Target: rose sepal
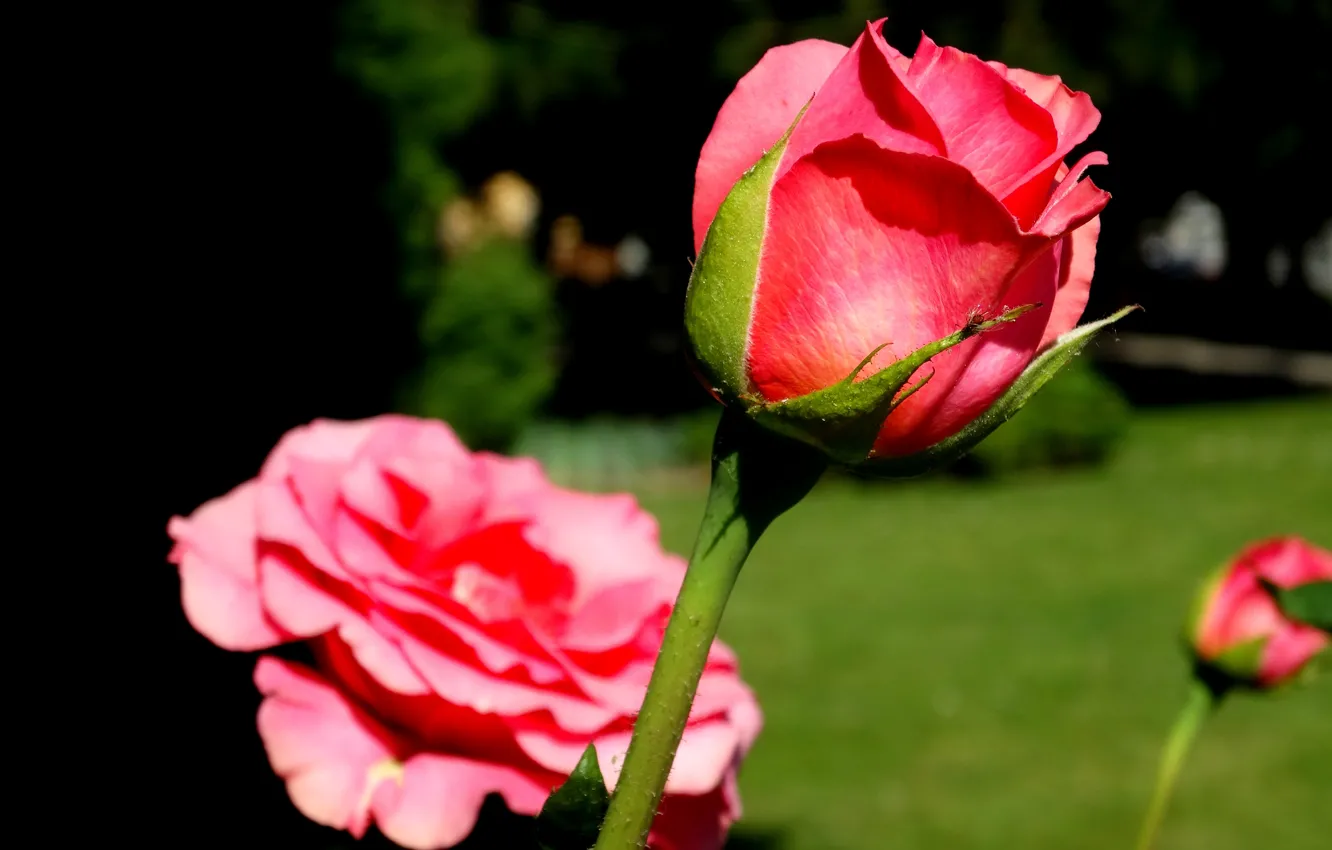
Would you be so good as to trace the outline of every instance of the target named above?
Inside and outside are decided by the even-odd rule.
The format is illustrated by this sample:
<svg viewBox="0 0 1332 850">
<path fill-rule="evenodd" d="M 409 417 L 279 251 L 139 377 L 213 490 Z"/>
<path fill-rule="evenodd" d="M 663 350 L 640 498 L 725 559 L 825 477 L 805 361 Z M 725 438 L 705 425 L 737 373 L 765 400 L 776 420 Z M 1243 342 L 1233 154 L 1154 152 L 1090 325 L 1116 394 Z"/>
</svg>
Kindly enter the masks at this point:
<svg viewBox="0 0 1332 850">
<path fill-rule="evenodd" d="M 1265 580 L 1260 579 L 1260 583 L 1273 598 L 1284 617 L 1294 622 L 1306 624 L 1332 635 L 1332 581 L 1321 581 L 1309 582 L 1293 588 L 1284 588 Z"/>
<path fill-rule="evenodd" d="M 910 455 L 895 457 L 872 456 L 858 465 L 858 471 L 872 475 L 891 478 L 911 477 L 948 465 L 959 459 L 1020 410 L 1032 396 L 1076 356 L 1102 331 L 1141 307 L 1132 304 L 1101 320 L 1077 327 L 1060 336 L 1024 370 L 1006 391 L 988 408 L 959 432 L 925 449 Z"/>
<path fill-rule="evenodd" d="M 913 376 L 934 356 L 972 337 L 1013 321 L 1039 306 L 1034 304 L 1012 309 L 993 319 L 970 321 L 956 332 L 920 348 L 861 381 L 855 381 L 887 343 L 869 352 L 847 376 L 834 385 L 802 396 L 771 403 L 743 395 L 740 400 L 749 416 L 760 425 L 818 448 L 834 460 L 847 465 L 857 465 L 869 457 L 884 422 L 893 410 L 927 382 L 932 375 L 927 374 L 908 386 Z"/>
<path fill-rule="evenodd" d="M 724 403 L 730 403 L 749 390 L 746 368 L 746 349 L 772 185 L 775 174 L 792 133 L 804 113 L 803 107 L 780 139 L 738 179 L 722 203 L 706 233 L 691 273 L 685 298 L 685 322 L 691 358 L 713 394 Z"/>
<path fill-rule="evenodd" d="M 1196 657 L 1195 662 L 1195 677 L 1206 684 L 1215 693 L 1220 694 L 1235 688 L 1250 688 L 1257 681 L 1261 670 L 1263 654 L 1270 639 L 1264 636 L 1235 644 L 1211 658 Z"/>
<path fill-rule="evenodd" d="M 536 819 L 536 832 L 540 850 L 585 850 L 594 844 L 609 806 L 610 796 L 601 773 L 595 746 L 589 743 L 568 779 L 554 790 L 544 803 Z"/>
</svg>

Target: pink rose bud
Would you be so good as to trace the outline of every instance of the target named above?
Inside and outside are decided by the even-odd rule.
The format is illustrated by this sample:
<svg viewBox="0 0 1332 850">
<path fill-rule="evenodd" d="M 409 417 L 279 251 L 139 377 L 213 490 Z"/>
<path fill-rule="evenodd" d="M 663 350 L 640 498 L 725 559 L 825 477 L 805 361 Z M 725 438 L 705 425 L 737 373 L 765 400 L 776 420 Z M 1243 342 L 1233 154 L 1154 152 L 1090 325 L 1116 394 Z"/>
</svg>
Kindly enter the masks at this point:
<svg viewBox="0 0 1332 850">
<path fill-rule="evenodd" d="M 1189 640 L 1203 676 L 1223 686 L 1235 685 L 1268 690 L 1291 680 L 1332 641 L 1324 630 L 1293 618 L 1278 599 L 1289 597 L 1289 591 L 1325 590 L 1332 579 L 1332 552 L 1314 546 L 1298 538 L 1290 537 L 1267 540 L 1247 548 L 1233 562 L 1220 569 L 1204 586 L 1189 627 Z"/>
<path fill-rule="evenodd" d="M 513 812 L 535 816 L 553 787 L 563 783 L 593 741 L 606 779 L 613 787 L 686 564 L 659 547 L 656 522 L 628 495 L 590 495 L 553 486 L 533 461 L 469 452 L 443 422 L 384 416 L 356 422 L 317 421 L 286 434 L 256 477 L 169 524 L 187 618 L 200 633 L 225 649 L 258 650 L 300 641 L 314 651 L 314 668 L 272 656 L 260 658 L 253 679 L 265 698 L 258 712 L 258 732 L 295 805 L 311 820 L 362 836 L 372 823 L 398 846 L 425 850 L 455 846 L 471 832 L 486 795 L 497 792 Z M 736 772 L 761 727 L 761 713 L 731 651 L 718 640 L 711 650 L 650 840 L 652 850 L 717 850 L 739 812 Z"/>
<path fill-rule="evenodd" d="M 1083 177 L 1088 167 L 1106 163 L 1104 153 L 1087 153 L 1070 168 L 1063 160 L 1098 125 L 1099 113 L 1086 94 L 1069 90 L 1058 78 L 1005 67 L 923 38 L 911 58 L 885 43 L 879 22 L 870 25 L 851 48 L 814 39 L 770 49 L 723 104 L 698 162 L 693 211 L 696 258 L 686 305 L 686 323 L 697 368 L 714 395 L 769 427 L 813 444 L 843 463 L 874 465 L 887 474 L 910 473 L 961 454 L 1013 413 L 1106 323 L 1074 329 L 1088 299 L 1101 212 L 1110 196 Z"/>
</svg>

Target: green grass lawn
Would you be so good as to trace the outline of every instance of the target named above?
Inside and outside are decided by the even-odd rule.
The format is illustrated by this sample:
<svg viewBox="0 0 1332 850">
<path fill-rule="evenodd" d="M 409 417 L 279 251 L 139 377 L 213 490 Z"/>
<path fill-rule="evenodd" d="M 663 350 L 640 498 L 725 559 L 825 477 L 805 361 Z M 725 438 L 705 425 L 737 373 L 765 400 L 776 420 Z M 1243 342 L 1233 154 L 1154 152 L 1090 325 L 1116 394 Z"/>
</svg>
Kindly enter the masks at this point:
<svg viewBox="0 0 1332 850">
<path fill-rule="evenodd" d="M 1120 451 L 1105 468 L 975 484 L 940 479 L 885 485 L 831 478 L 775 525 L 759 544 L 739 581 L 722 630 L 765 709 L 766 726 L 741 775 L 746 815 L 732 845 L 794 850 L 1131 848 L 1164 736 L 1186 692 L 1186 668 L 1178 644 L 1181 620 L 1202 575 L 1253 538 L 1293 532 L 1332 546 L 1332 399 L 1140 413 Z M 1188 763 L 1159 850 L 1326 850 L 1332 846 L 1332 675 L 1309 687 L 1265 698 L 1240 695 L 1228 701 L 1202 736 Z M 702 505 L 702 493 L 641 494 L 644 504 L 660 518 L 665 546 L 687 554 Z"/>
</svg>

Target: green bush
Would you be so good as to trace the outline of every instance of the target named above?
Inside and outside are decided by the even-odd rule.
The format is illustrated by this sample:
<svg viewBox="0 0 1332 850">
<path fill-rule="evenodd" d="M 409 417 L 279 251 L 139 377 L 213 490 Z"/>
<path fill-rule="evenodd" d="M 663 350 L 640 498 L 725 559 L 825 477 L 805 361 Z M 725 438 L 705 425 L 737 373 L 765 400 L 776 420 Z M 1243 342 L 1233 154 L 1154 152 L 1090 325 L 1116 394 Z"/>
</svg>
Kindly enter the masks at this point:
<svg viewBox="0 0 1332 850">
<path fill-rule="evenodd" d="M 382 107 L 392 145 L 393 166 L 384 197 L 398 225 L 401 291 L 421 314 L 420 341 L 423 362 L 401 389 L 399 409 L 446 420 L 473 448 L 507 450 L 552 391 L 557 374 L 551 357 L 557 334 L 552 283 L 531 258 L 531 245 L 502 241 L 442 252 L 438 232 L 441 211 L 477 176 L 445 160 L 445 150 L 486 118 L 500 114 L 531 119 L 542 106 L 579 93 L 615 90 L 621 38 L 612 28 L 579 20 L 566 21 L 532 3 L 496 4 L 475 0 L 349 0 L 342 8 L 337 55 L 338 68 Z"/>
<path fill-rule="evenodd" d="M 1130 415 L 1130 407 L 1118 388 L 1098 373 L 1087 359 L 1079 357 L 1036 394 L 1015 417 L 1001 426 L 955 466 L 954 471 L 964 475 L 999 475 L 1024 470 L 1094 465 L 1104 461 L 1115 448 L 1126 429 Z"/>
<path fill-rule="evenodd" d="M 471 448 L 499 451 L 508 449 L 553 390 L 557 374 L 553 351 L 558 332 L 552 280 L 533 262 L 526 245 L 496 239 L 438 267 L 438 287 L 424 303 L 419 335 L 426 354 L 420 374 L 410 383 L 405 406 L 412 412 L 445 420 Z"/>
</svg>

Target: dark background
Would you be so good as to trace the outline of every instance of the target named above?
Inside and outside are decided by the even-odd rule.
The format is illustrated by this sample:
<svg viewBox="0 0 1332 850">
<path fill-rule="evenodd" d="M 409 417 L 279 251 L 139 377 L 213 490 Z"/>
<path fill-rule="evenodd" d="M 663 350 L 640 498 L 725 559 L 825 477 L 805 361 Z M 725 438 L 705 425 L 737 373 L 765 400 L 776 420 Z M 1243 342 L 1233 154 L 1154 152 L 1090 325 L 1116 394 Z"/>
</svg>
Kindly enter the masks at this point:
<svg viewBox="0 0 1332 850">
<path fill-rule="evenodd" d="M 189 823 L 188 846 L 324 847 L 343 840 L 304 821 L 269 768 L 252 721 L 259 698 L 249 683 L 254 657 L 218 650 L 190 629 L 181 612 L 174 569 L 167 562 L 166 521 L 250 478 L 283 431 L 316 417 L 358 418 L 394 408 L 396 381 L 417 363 L 413 310 L 398 288 L 398 241 L 381 191 L 391 172 L 391 128 L 378 104 L 335 67 L 342 32 L 337 3 L 242 3 L 138 32 L 123 95 L 146 130 L 123 166 L 150 211 L 127 236 L 147 259 L 106 352 L 117 366 L 119 417 L 131 419 L 122 459 L 136 494 L 111 543 L 116 589 L 132 601 L 116 619 L 125 639 L 92 650 L 96 663 L 115 667 L 119 699 L 133 705 L 109 736 L 123 745 L 122 763 L 146 773 L 121 811 L 135 840 L 185 836 L 172 824 Z M 1105 117 L 1092 141 L 1112 162 L 1092 176 L 1115 197 L 1105 215 L 1091 316 L 1134 301 L 1148 308 L 1123 327 L 1327 352 L 1332 308 L 1295 280 L 1279 290 L 1265 284 L 1264 257 L 1274 242 L 1302 245 L 1329 216 L 1326 113 L 1332 16 L 1327 2 L 1268 2 L 1226 12 L 1206 3 L 1092 0 L 1080 4 L 958 2 L 943 12 L 918 4 L 888 3 L 890 41 L 910 52 L 922 27 L 942 43 L 1017 63 L 998 51 L 1014 20 L 1036 21 L 1058 53 L 1040 69 L 1093 89 Z M 813 27 L 831 29 L 848 13 L 838 4 L 715 1 L 658 5 L 581 2 L 540 4 L 561 20 L 588 20 L 621 34 L 614 84 L 523 110 L 500 106 L 450 144 L 448 159 L 471 184 L 502 168 L 514 168 L 542 189 L 544 217 L 574 211 L 586 223 L 589 240 L 613 245 L 630 227 L 653 247 L 652 285 L 564 295 L 569 364 L 551 407 L 558 413 L 668 413 L 704 404 L 676 349 L 646 346 L 652 335 L 676 338 L 691 249 L 689 215 L 694 158 L 736 73 L 715 58 L 723 38 L 749 26 L 766 45 L 795 39 Z M 1168 280 L 1141 265 L 1136 236 L 1186 189 L 1200 190 L 1224 209 L 1231 260 L 1219 281 Z M 1212 380 L 1119 368 L 1112 374 L 1138 403 L 1201 401 L 1294 391 L 1269 381 Z M 512 3 L 486 3 L 479 24 L 502 34 Z M 843 27 L 827 34 L 848 44 L 858 32 Z"/>
</svg>

